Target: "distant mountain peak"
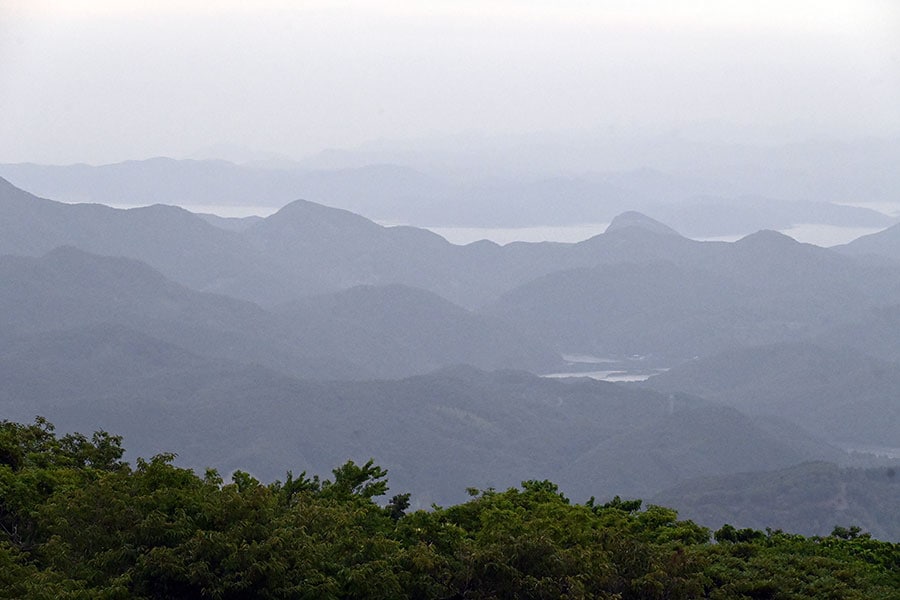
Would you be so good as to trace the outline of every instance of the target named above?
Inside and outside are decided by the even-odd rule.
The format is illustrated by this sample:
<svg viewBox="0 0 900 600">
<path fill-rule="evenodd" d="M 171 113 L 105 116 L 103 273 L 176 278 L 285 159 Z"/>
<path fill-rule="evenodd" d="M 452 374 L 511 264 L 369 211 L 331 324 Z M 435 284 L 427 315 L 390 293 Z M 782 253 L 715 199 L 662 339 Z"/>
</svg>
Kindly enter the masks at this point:
<svg viewBox="0 0 900 600">
<path fill-rule="evenodd" d="M 735 242 L 741 245 L 770 245 L 777 244 L 783 246 L 787 246 L 799 244 L 794 238 L 780 232 L 772 230 L 764 229 L 748 235 Z"/>
<path fill-rule="evenodd" d="M 307 223 L 312 222 L 320 224 L 328 223 L 332 225 L 348 225 L 353 224 L 364 227 L 381 228 L 377 224 L 362 216 L 347 210 L 328 206 L 307 200 L 300 199 L 291 202 L 284 206 L 277 212 L 262 221 L 271 223 L 277 222 Z"/>
<path fill-rule="evenodd" d="M 663 235 L 672 235 L 682 237 L 679 233 L 670 227 L 648 216 L 636 211 L 627 211 L 615 217 L 606 229 L 606 233 L 631 228 L 637 228 Z"/>
</svg>

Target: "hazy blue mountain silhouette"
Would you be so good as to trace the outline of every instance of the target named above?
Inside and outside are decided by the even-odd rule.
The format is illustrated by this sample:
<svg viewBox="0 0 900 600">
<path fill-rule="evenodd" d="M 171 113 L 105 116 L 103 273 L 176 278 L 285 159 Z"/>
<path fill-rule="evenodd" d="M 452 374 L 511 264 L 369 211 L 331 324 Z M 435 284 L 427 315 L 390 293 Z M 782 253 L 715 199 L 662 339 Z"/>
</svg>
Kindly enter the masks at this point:
<svg viewBox="0 0 900 600">
<path fill-rule="evenodd" d="M 852 349 L 857 352 L 895 363 L 900 363 L 900 304 L 891 304 L 874 308 L 864 313 L 861 317 L 850 322 L 837 325 L 817 338 L 816 342 L 822 345 L 835 348 L 845 348 Z"/>
<path fill-rule="evenodd" d="M 823 248 L 797 242 L 781 234 L 764 230 L 733 243 L 703 243 L 638 227 L 624 227 L 574 246 L 573 252 L 592 248 L 598 257 L 619 259 L 595 267 L 563 270 L 544 275 L 503 294 L 486 312 L 503 318 L 523 330 L 554 343 L 559 349 L 604 355 L 660 355 L 670 362 L 715 353 L 737 345 L 758 345 L 818 335 L 842 323 L 851 323 L 874 307 L 895 302 L 900 295 L 900 272 L 893 265 L 864 263 Z"/>
<path fill-rule="evenodd" d="M 659 234 L 681 236 L 678 232 L 670 227 L 637 211 L 627 211 L 618 215 L 614 218 L 606 229 L 606 233 L 613 232 L 633 227 L 639 229 Z"/>
<path fill-rule="evenodd" d="M 0 332 L 6 338 L 101 324 L 121 325 L 205 356 L 263 364 L 275 369 L 301 376 L 333 378 L 371 376 L 362 366 L 352 364 L 340 357 L 309 352 L 300 341 L 292 338 L 272 315 L 254 304 L 219 295 L 197 292 L 169 280 L 143 263 L 132 259 L 96 256 L 71 247 L 62 247 L 40 258 L 0 256 L 0 277 L 5 283 L 0 292 L 0 308 L 5 316 Z"/>
<path fill-rule="evenodd" d="M 0 335 L 6 338 L 107 323 L 122 325 L 205 356 L 260 364 L 291 375 L 319 378 L 397 377 L 426 372 L 451 364 L 469 363 L 486 368 L 510 367 L 553 370 L 560 358 L 536 341 L 495 320 L 465 310 L 431 293 L 397 285 L 384 288 L 357 288 L 332 295 L 312 297 L 271 312 L 249 302 L 193 290 L 169 280 L 146 265 L 132 259 L 98 256 L 65 246 L 40 257 L 0 256 L 0 278 L 6 283 L 0 291 L 0 308 L 5 316 Z"/>
<path fill-rule="evenodd" d="M 653 208 L 653 214 L 689 237 L 719 237 L 737 235 L 744 235 L 748 232 L 765 229 L 780 230 L 804 224 L 817 224 L 850 227 L 861 227 L 884 228 L 892 225 L 896 220 L 884 214 L 867 208 L 842 205 L 818 200 L 791 200 L 752 196 L 742 196 L 734 198 L 706 195 L 696 196 L 689 194 L 679 201 Z"/>
<path fill-rule="evenodd" d="M 721 354 L 692 361 L 649 379 L 645 386 L 660 391 L 689 393 L 732 406 L 748 414 L 777 416 L 791 421 L 824 438 L 846 443 L 900 447 L 900 405 L 897 401 L 897 391 L 900 387 L 900 364 L 877 359 L 847 347 L 828 348 L 805 342 L 795 342 L 730 350 Z"/>
<path fill-rule="evenodd" d="M 278 294 L 282 286 L 274 276 L 266 273 L 265 263 L 255 256 L 252 248 L 238 233 L 226 231 L 210 224 L 200 217 L 177 207 L 160 205 L 128 210 L 115 209 L 100 205 L 85 204 L 71 205 L 38 198 L 0 180 L 0 254 L 42 255 L 60 246 L 71 246 L 96 254 L 134 258 L 145 262 L 174 280 L 201 291 L 228 292 L 247 298 L 250 294 L 240 292 L 249 289 L 258 290 L 257 295 L 264 293 Z"/>
<path fill-rule="evenodd" d="M 397 158 L 380 157 L 308 167 L 287 160 L 236 164 L 222 160 L 178 160 L 162 157 L 97 166 L 75 165 L 0 164 L 0 175 L 41 196 L 72 202 L 92 202 L 108 204 L 251 205 L 278 207 L 301 197 L 371 216 L 382 221 L 452 226 L 537 226 L 608 222 L 614 215 L 629 209 L 652 213 L 688 235 L 711 236 L 742 234 L 761 228 L 779 229 L 803 223 L 880 227 L 889 226 L 894 220 L 870 209 L 833 204 L 866 190 L 869 197 L 881 197 L 888 188 L 886 168 L 874 174 L 861 165 L 848 174 L 845 162 L 830 170 L 823 169 L 824 161 L 802 166 L 789 176 L 782 165 L 797 158 L 782 154 L 777 175 L 731 166 L 724 181 L 721 173 L 674 173 L 646 167 L 622 171 L 561 176 L 548 174 L 504 175 L 480 167 L 461 178 L 435 167 L 422 170 L 389 162 Z M 794 175 L 809 180 L 803 187 L 784 186 Z M 542 152 L 542 160 L 561 149 Z M 807 171 L 811 168 L 819 172 L 813 178 Z M 872 175 L 883 184 L 873 184 Z M 837 154 L 829 152 L 829 161 Z"/>
<path fill-rule="evenodd" d="M 803 461 L 812 454 L 839 460 L 843 452 L 826 446 L 807 435 L 798 438 L 797 431 L 786 431 L 755 420 L 731 408 L 713 405 L 676 410 L 662 418 L 646 422 L 634 422 L 625 430 L 599 443 L 579 456 L 563 472 L 563 478 L 582 476 L 606 489 L 627 489 L 628 493 L 637 497 L 645 497 L 681 481 L 705 474 L 723 474 L 786 467 Z"/>
<path fill-rule="evenodd" d="M 672 361 L 718 352 L 730 346 L 771 343 L 811 335 L 860 318 L 873 307 L 899 303 L 900 295 L 900 265 L 861 260 L 794 240 L 776 232 L 762 231 L 733 243 L 692 241 L 647 216 L 631 212 L 616 218 L 605 233 L 576 244 L 477 243 L 459 247 L 428 231 L 409 227 L 384 227 L 356 214 L 306 201 L 294 201 L 269 217 L 226 230 L 182 209 L 160 206 L 124 211 L 89 205 L 69 205 L 38 199 L 7 184 L 0 185 L 0 244 L 4 253 L 41 254 L 62 243 L 101 254 L 139 258 L 170 278 L 193 289 L 230 295 L 267 306 L 364 285 L 400 284 L 427 290 L 469 309 L 485 307 L 484 314 L 507 320 L 511 326 L 565 352 L 656 354 Z"/>
<path fill-rule="evenodd" d="M 835 451 L 821 443 L 798 453 L 748 419 L 683 396 L 673 402 L 667 395 L 589 380 L 564 382 L 511 371 L 484 372 L 461 366 L 398 381 L 320 382 L 296 380 L 262 367 L 205 359 L 123 327 L 101 325 L 76 331 L 43 334 L 0 352 L 0 378 L 11 383 L 0 390 L 0 404 L 6 418 L 28 420 L 40 413 L 57 423 L 61 430 L 103 428 L 123 434 L 133 457 L 179 448 L 179 463 L 196 468 L 244 469 L 266 480 L 282 477 L 287 469 L 325 474 L 349 458 L 362 462 L 372 457 L 389 470 L 393 492 L 412 491 L 417 506 L 461 501 L 468 486 L 505 488 L 527 478 L 551 478 L 576 498 L 633 495 L 681 481 L 682 475 L 702 475 L 757 468 L 773 457 L 775 467 L 789 461 L 832 457 Z M 679 470 L 660 478 L 656 470 L 646 470 L 647 460 L 674 447 L 660 432 L 676 429 L 678 440 L 705 439 L 710 449 L 720 449 L 730 435 L 729 453 L 681 452 Z M 742 429 L 739 437 L 728 424 L 737 419 Z M 760 446 L 771 447 L 771 452 L 759 454 Z"/>
<path fill-rule="evenodd" d="M 871 254 L 888 258 L 896 261 L 900 260 L 900 224 L 896 224 L 882 231 L 860 237 L 847 244 L 836 246 L 834 249 L 846 254 L 855 256 Z"/>
<path fill-rule="evenodd" d="M 465 485 L 506 487 L 524 478 L 553 478 L 575 497 L 652 493 L 691 477 L 779 467 L 810 459 L 843 460 L 839 452 L 795 425 L 745 413 L 695 397 L 584 380 L 559 382 L 509 370 L 490 373 L 452 363 L 540 370 L 562 352 L 652 356 L 667 365 L 744 346 L 814 336 L 825 347 L 843 346 L 855 327 L 871 336 L 891 331 L 892 307 L 900 304 L 900 267 L 888 261 L 861 260 L 765 230 L 734 243 L 692 241 L 648 216 L 631 212 L 614 219 L 607 232 L 577 244 L 454 245 L 429 232 L 409 227 L 384 227 L 351 212 L 297 200 L 266 219 L 222 222 L 163 205 L 128 211 L 42 200 L 0 181 L 0 339 L 3 415 L 23 420 L 42 412 L 65 428 L 105 428 L 128 435 L 127 446 L 142 454 L 178 448 L 186 465 L 246 468 L 269 480 L 289 468 L 324 473 L 349 458 L 364 461 L 371 456 L 391 470 L 395 491 L 414 491 L 422 504 L 462 500 Z M 782 365 L 785 378 L 832 380 L 834 394 L 848 389 L 822 372 L 845 364 L 860 390 L 871 390 L 854 422 L 865 428 L 880 410 L 882 431 L 897 430 L 883 391 L 895 388 L 890 367 L 812 352 L 804 364 L 802 353 L 790 350 L 748 384 L 762 385 Z M 829 436 L 846 413 L 838 395 L 782 397 L 797 412 L 819 412 L 801 425 Z M 369 381 L 436 369 L 441 370 L 396 381 Z M 885 369 L 883 390 L 873 385 L 879 369 Z M 728 389 L 719 400 L 737 402 Z M 753 354 L 738 359 L 753 367 Z"/>
<path fill-rule="evenodd" d="M 562 362 L 558 354 L 549 351 L 545 346 L 498 320 L 468 311 L 430 292 L 397 284 L 384 286 L 360 286 L 336 293 L 301 299 L 277 308 L 276 312 L 290 322 L 290 330 L 307 345 L 323 349 L 328 355 L 341 356 L 357 364 L 362 364 L 383 377 L 395 377 L 428 372 L 449 364 L 468 364 L 486 369 L 518 368 L 541 372 L 548 372 L 559 368 Z"/>
</svg>

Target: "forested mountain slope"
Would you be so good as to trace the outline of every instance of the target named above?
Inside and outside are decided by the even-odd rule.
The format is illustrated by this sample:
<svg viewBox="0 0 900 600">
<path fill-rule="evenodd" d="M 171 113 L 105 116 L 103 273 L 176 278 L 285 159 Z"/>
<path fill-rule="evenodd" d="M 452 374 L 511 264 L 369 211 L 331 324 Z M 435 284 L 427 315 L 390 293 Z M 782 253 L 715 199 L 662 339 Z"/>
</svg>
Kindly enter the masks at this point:
<svg viewBox="0 0 900 600">
<path fill-rule="evenodd" d="M 360 285 L 402 284 L 426 289 L 468 308 L 480 307 L 536 279 L 555 272 L 614 264 L 671 262 L 681 269 L 707 271 L 741 285 L 750 285 L 789 311 L 805 304 L 814 307 L 817 317 L 837 319 L 841 311 L 860 302 L 868 306 L 900 302 L 900 265 L 864 263 L 821 248 L 799 244 L 772 232 L 750 236 L 734 244 L 692 241 L 647 217 L 629 212 L 614 219 L 606 233 L 577 244 L 517 243 L 501 246 L 487 242 L 457 246 L 432 233 L 411 227 L 384 227 L 353 213 L 298 199 L 271 216 L 227 230 L 210 224 L 204 218 L 174 207 L 154 206 L 143 209 L 119 210 L 97 205 L 68 205 L 37 198 L 2 181 L 0 189 L 0 254 L 41 255 L 61 245 L 71 245 L 90 252 L 140 259 L 175 281 L 196 289 L 232 295 L 267 306 L 315 294 L 328 293 Z"/>
<path fill-rule="evenodd" d="M 833 464 L 814 462 L 772 472 L 744 473 L 697 479 L 684 482 L 653 496 L 653 502 L 676 508 L 682 516 L 716 529 L 726 523 L 738 528 L 783 529 L 807 535 L 828 535 L 837 524 L 844 527 L 856 526 L 878 538 L 895 541 L 900 539 L 900 476 L 896 466 L 865 469 L 839 467 Z"/>
<path fill-rule="evenodd" d="M 830 348 L 807 343 L 787 343 L 730 350 L 711 357 L 698 359 L 651 378 L 642 385 L 660 391 L 689 393 L 732 406 L 748 414 L 777 416 L 791 421 L 820 436 L 836 441 L 860 445 L 879 445 L 900 447 L 900 403 L 897 398 L 900 387 L 900 365 L 875 358 L 851 348 Z"/>
<path fill-rule="evenodd" d="M 137 260 L 97 256 L 67 246 L 38 257 L 0 256 L 0 307 L 6 318 L 0 326 L 0 339 L 102 324 L 115 324 L 145 333 L 200 355 L 265 366 L 290 375 L 319 379 L 349 379 L 408 376 L 463 362 L 486 368 L 552 369 L 560 359 L 538 341 L 523 336 L 496 319 L 471 313 L 429 292 L 396 286 L 388 288 L 360 288 L 332 296 L 314 297 L 273 313 L 251 303 L 220 295 L 198 292 L 173 282 Z"/>
<path fill-rule="evenodd" d="M 505 491 L 474 490 L 466 503 L 424 511 L 408 511 L 408 495 L 396 492 L 384 506 L 381 498 L 394 482 L 385 470 L 373 463 L 345 462 L 324 479 L 297 472 L 267 485 L 241 471 L 227 483 L 213 470 L 201 475 L 172 466 L 170 452 L 130 465 L 122 461 L 121 439 L 108 433 L 55 435 L 51 424 L 40 420 L 30 425 L 0 421 L 0 483 L 6 491 L 0 505 L 0 595 L 17 598 L 68 598 L 116 596 L 142 599 L 216 597 L 228 598 L 317 597 L 340 598 L 611 598 L 631 599 L 788 597 L 800 600 L 831 596 L 850 599 L 891 600 L 898 598 L 900 554 L 896 544 L 874 540 L 852 528 L 836 528 L 831 536 L 814 538 L 725 526 L 714 533 L 689 521 L 679 521 L 675 510 L 628 501 L 572 503 L 550 480 L 527 480 Z"/>
<path fill-rule="evenodd" d="M 318 382 L 293 379 L 264 368 L 206 359 L 121 327 L 58 333 L 15 345 L 0 355 L 0 406 L 9 418 L 25 420 L 42 413 L 66 430 L 82 428 L 89 422 L 121 432 L 137 454 L 150 455 L 176 445 L 182 449 L 180 463 L 195 467 L 244 468 L 261 477 L 274 478 L 291 469 L 322 473 L 337 461 L 376 459 L 394 474 L 395 482 L 424 505 L 461 500 L 466 486 L 503 488 L 529 476 L 555 478 L 566 492 L 577 498 L 648 494 L 689 477 L 785 466 L 806 460 L 839 458 L 839 451 L 818 441 L 799 446 L 789 428 L 775 436 L 766 424 L 689 397 L 674 397 L 593 380 L 560 381 L 512 371 L 484 372 L 464 366 L 397 381 Z M 656 466 L 661 455 L 679 464 L 662 475 Z"/>
</svg>

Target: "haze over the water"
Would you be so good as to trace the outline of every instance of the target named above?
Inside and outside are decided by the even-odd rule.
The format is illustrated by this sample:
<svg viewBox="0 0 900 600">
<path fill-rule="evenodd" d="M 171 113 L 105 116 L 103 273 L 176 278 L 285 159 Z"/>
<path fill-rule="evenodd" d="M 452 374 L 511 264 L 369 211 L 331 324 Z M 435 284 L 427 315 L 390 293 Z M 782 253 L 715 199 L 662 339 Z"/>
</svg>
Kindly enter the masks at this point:
<svg viewBox="0 0 900 600">
<path fill-rule="evenodd" d="M 153 2 L 0 0 L 0 140 L 0 162 L 104 163 L 155 156 L 223 158 L 241 160 L 278 156 L 301 159 L 329 148 L 391 148 L 398 144 L 422 147 L 479 145 L 489 149 L 498 137 L 511 146 L 555 132 L 564 136 L 683 136 L 704 141 L 761 143 L 896 135 L 900 128 L 900 6 L 891 1 L 701 2 L 531 0 L 330 2 L 157 0 Z"/>
</svg>

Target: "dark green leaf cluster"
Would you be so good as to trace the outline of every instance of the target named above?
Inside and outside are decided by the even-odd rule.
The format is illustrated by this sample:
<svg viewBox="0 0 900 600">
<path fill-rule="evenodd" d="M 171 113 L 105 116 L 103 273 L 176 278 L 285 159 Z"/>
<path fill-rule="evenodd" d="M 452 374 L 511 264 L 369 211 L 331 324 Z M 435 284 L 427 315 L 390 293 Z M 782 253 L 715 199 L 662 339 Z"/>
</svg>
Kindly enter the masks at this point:
<svg viewBox="0 0 900 600">
<path fill-rule="evenodd" d="M 360 466 L 350 461 L 334 470 L 332 480 L 292 474 L 267 486 L 245 472 L 235 472 L 228 484 L 213 470 L 201 476 L 174 465 L 172 453 L 125 465 L 119 438 L 100 432 L 89 439 L 79 435 L 56 436 L 51 425 L 40 418 L 33 425 L 0 422 L 0 598 L 471 598 L 597 598 L 636 599 L 723 598 L 897 598 L 900 587 L 900 546 L 872 539 L 851 527 L 826 538 L 806 538 L 781 533 L 722 528 L 711 542 L 709 530 L 678 518 L 670 509 L 617 498 L 607 504 L 573 504 L 550 481 L 525 481 L 518 490 L 472 490 L 472 498 L 462 505 L 408 513 L 409 494 L 395 494 L 383 507 L 375 501 L 387 492 L 386 471 L 370 461 Z"/>
</svg>

